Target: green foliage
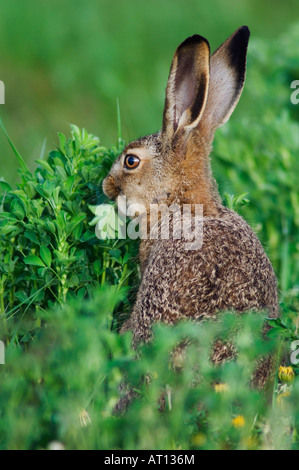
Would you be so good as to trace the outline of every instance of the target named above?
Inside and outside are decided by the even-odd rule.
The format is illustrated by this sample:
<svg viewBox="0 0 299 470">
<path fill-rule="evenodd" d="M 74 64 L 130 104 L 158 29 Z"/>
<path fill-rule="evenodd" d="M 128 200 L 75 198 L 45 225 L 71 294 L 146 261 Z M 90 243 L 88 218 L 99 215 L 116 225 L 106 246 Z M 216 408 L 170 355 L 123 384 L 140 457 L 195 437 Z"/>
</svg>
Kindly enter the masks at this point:
<svg viewBox="0 0 299 470">
<path fill-rule="evenodd" d="M 11 345 L 6 350 L 6 365 L 1 372 L 1 395 L 0 448 L 5 449 L 41 449 L 50 447 L 57 441 L 67 449 L 195 449 L 220 449 L 299 448 L 295 425 L 298 420 L 298 384 L 296 380 L 288 396 L 283 396 L 279 403 L 270 404 L 256 391 L 248 386 L 256 358 L 272 349 L 274 344 L 266 343 L 258 336 L 263 316 L 251 313 L 241 318 L 231 314 L 223 315 L 218 322 L 198 324 L 184 323 L 175 327 L 157 326 L 155 330 L 156 342 L 142 349 L 140 359 L 134 360 L 130 346 L 130 334 L 120 336 L 111 329 L 110 312 L 124 295 L 114 287 L 101 289 L 91 301 L 72 301 L 61 309 L 41 314 L 48 327 L 41 330 L 26 355 Z M 213 366 L 209 359 L 212 343 L 221 336 L 222 341 L 232 340 L 232 330 L 239 355 L 237 361 L 227 363 L 219 367 Z M 114 409 L 120 395 L 118 391 L 125 378 L 138 395 L 125 414 L 115 415 Z M 171 358 L 170 352 L 188 336 L 189 345 L 182 357 Z M 279 419 L 283 424 L 278 431 L 276 426 Z"/>
<path fill-rule="evenodd" d="M 88 202 L 95 204 L 104 199 L 100 187 L 100 183 L 119 151 L 116 147 L 109 150 L 100 146 L 99 139 L 84 130 L 80 131 L 76 126 L 72 126 L 72 134 L 70 139 L 59 133 L 60 147 L 51 152 L 47 160 L 37 160 L 38 165 L 33 175 L 24 166 L 20 171 L 21 181 L 13 191 L 7 183 L 1 182 L 0 189 L 1 206 L 0 219 L 0 321 L 5 331 L 15 327 L 15 317 L 19 319 L 26 318 L 26 326 L 19 324 L 18 335 L 14 335 L 14 341 L 28 341 L 41 324 L 40 313 L 56 304 L 62 305 L 72 299 L 82 299 L 91 294 L 92 290 L 106 282 L 117 285 L 118 289 L 128 285 L 130 274 L 134 271 L 132 257 L 134 252 L 131 244 L 116 240 L 98 240 L 91 224 L 93 217 Z"/>
</svg>

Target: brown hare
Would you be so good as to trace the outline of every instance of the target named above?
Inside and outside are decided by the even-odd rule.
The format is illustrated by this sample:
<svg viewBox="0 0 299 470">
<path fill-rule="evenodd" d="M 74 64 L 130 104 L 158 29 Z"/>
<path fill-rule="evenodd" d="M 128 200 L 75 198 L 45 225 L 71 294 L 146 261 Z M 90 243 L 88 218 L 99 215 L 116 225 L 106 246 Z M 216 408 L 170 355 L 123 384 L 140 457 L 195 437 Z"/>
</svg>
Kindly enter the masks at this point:
<svg viewBox="0 0 299 470">
<path fill-rule="evenodd" d="M 240 312 L 264 309 L 270 317 L 278 317 L 278 308 L 276 279 L 271 264 L 254 232 L 239 215 L 223 206 L 211 173 L 209 157 L 215 131 L 229 119 L 240 97 L 244 85 L 247 47 L 250 33 L 248 27 L 242 26 L 210 56 L 210 48 L 207 39 L 197 35 L 187 38 L 176 50 L 172 62 L 167 86 L 162 128 L 160 132 L 139 139 L 129 144 L 116 161 L 103 183 L 103 191 L 109 198 L 118 200 L 119 196 L 126 196 L 127 205 L 142 204 L 145 209 L 144 215 L 149 226 L 151 205 L 161 203 L 169 206 L 175 203 L 181 207 L 186 204 L 203 207 L 203 236 L 201 248 L 186 250 L 184 238 L 162 239 L 158 237 L 143 239 L 140 244 L 141 282 L 133 312 L 121 331 L 133 330 L 133 345 L 151 340 L 152 334 L 152 325 L 157 322 L 172 324 L 182 319 L 192 319 L 199 320 L 216 317 L 218 312 L 225 310 Z M 270 359 L 262 364 L 255 374 L 255 385 L 262 387 L 268 377 L 271 363 Z M 228 358 L 233 353 L 221 345 L 213 352 L 213 361 L 218 363 Z"/>
</svg>

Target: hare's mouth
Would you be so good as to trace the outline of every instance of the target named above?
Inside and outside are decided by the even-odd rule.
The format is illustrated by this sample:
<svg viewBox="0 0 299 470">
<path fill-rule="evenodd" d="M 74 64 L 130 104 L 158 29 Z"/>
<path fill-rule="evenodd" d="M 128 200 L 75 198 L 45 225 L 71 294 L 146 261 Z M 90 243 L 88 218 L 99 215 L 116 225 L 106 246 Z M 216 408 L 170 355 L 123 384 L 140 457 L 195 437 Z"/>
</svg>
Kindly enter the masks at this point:
<svg viewBox="0 0 299 470">
<path fill-rule="evenodd" d="M 117 186 L 113 177 L 109 174 L 103 181 L 102 186 L 103 192 L 109 199 L 114 200 L 120 195 L 121 191 L 121 189 Z"/>
</svg>

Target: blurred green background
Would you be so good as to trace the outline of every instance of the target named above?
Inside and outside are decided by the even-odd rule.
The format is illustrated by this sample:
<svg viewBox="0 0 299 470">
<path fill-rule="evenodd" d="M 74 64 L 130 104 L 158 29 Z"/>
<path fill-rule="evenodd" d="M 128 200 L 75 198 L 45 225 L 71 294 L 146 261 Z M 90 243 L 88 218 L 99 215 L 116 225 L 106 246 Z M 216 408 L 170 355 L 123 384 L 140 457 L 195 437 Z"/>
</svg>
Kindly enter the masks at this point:
<svg viewBox="0 0 299 470">
<path fill-rule="evenodd" d="M 266 38 L 269 44 L 282 33 L 286 33 L 296 18 L 298 1 L 252 0 L 235 1 L 212 0 L 205 2 L 201 0 L 116 0 L 112 2 L 107 0 L 50 0 L 0 1 L 0 78 L 6 85 L 6 104 L 0 107 L 0 114 L 10 136 L 25 160 L 34 168 L 34 162 L 40 155 L 45 142 L 46 153 L 57 144 L 56 131 L 68 132 L 69 123 L 74 123 L 100 136 L 104 145 L 110 145 L 115 142 L 117 135 L 116 112 L 116 99 L 119 98 L 122 118 L 123 136 L 126 141 L 155 131 L 160 128 L 166 82 L 171 59 L 177 45 L 189 35 L 198 33 L 208 38 L 213 50 L 241 25 L 246 24 L 250 27 L 252 38 Z M 17 179 L 17 166 L 13 155 L 3 135 L 0 135 L 0 175 L 12 183 Z M 233 119 L 243 116 L 251 100 L 247 92 L 248 82 L 244 94 Z M 252 116 L 259 120 L 260 109 L 252 109 Z M 265 101 L 272 98 L 264 94 Z"/>
</svg>

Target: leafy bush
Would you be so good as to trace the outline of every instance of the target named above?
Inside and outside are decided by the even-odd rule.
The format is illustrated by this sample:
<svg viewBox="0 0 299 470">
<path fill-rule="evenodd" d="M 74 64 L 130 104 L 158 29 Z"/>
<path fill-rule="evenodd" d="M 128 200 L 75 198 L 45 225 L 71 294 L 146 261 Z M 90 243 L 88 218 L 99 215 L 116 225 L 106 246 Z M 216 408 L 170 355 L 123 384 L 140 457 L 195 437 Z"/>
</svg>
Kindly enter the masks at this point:
<svg viewBox="0 0 299 470">
<path fill-rule="evenodd" d="M 8 331 L 11 325 L 15 325 L 14 316 L 26 319 L 14 340 L 29 341 L 35 329 L 40 327 L 42 311 L 57 304 L 62 305 L 74 298 L 82 299 L 91 294 L 92 289 L 105 283 L 117 284 L 118 289 L 126 285 L 133 270 L 133 249 L 129 242 L 110 240 L 99 241 L 91 224 L 93 217 L 91 204 L 99 203 L 102 198 L 100 183 L 119 151 L 116 147 L 108 150 L 100 146 L 99 139 L 72 125 L 72 136 L 68 141 L 64 135 L 59 134 L 60 148 L 50 153 L 48 160 L 39 160 L 35 173 L 31 174 L 23 163 L 20 171 L 21 181 L 13 191 L 6 182 L 0 182 L 1 211 L 0 216 L 1 231 L 0 236 L 0 310 L 4 331 Z"/>
<path fill-rule="evenodd" d="M 273 405 L 248 385 L 256 356 L 270 351 L 271 343 L 265 344 L 257 335 L 264 317 L 256 314 L 239 317 L 229 314 L 223 316 L 219 322 L 198 324 L 185 323 L 172 328 L 160 325 L 155 328 L 155 342 L 142 350 L 142 359 L 134 360 L 130 346 L 131 334 L 120 336 L 111 329 L 110 312 L 123 295 L 114 287 L 101 289 L 92 301 L 72 301 L 61 309 L 42 315 L 48 326 L 40 331 L 26 354 L 10 345 L 6 352 L 7 362 L 2 372 L 0 438 L 1 448 L 34 449 L 53 447 L 55 442 L 68 449 L 221 449 L 298 448 L 297 430 L 298 416 L 298 382 L 273 395 Z M 216 338 L 231 338 L 232 329 L 239 352 L 238 360 L 219 367 L 213 366 L 209 360 L 210 346 Z M 125 414 L 118 416 L 113 411 L 120 395 L 119 389 L 125 377 L 138 395 Z M 192 339 L 185 359 L 179 358 L 171 362 L 169 352 L 187 337 Z M 141 379 L 150 376 L 150 383 Z"/>
</svg>

